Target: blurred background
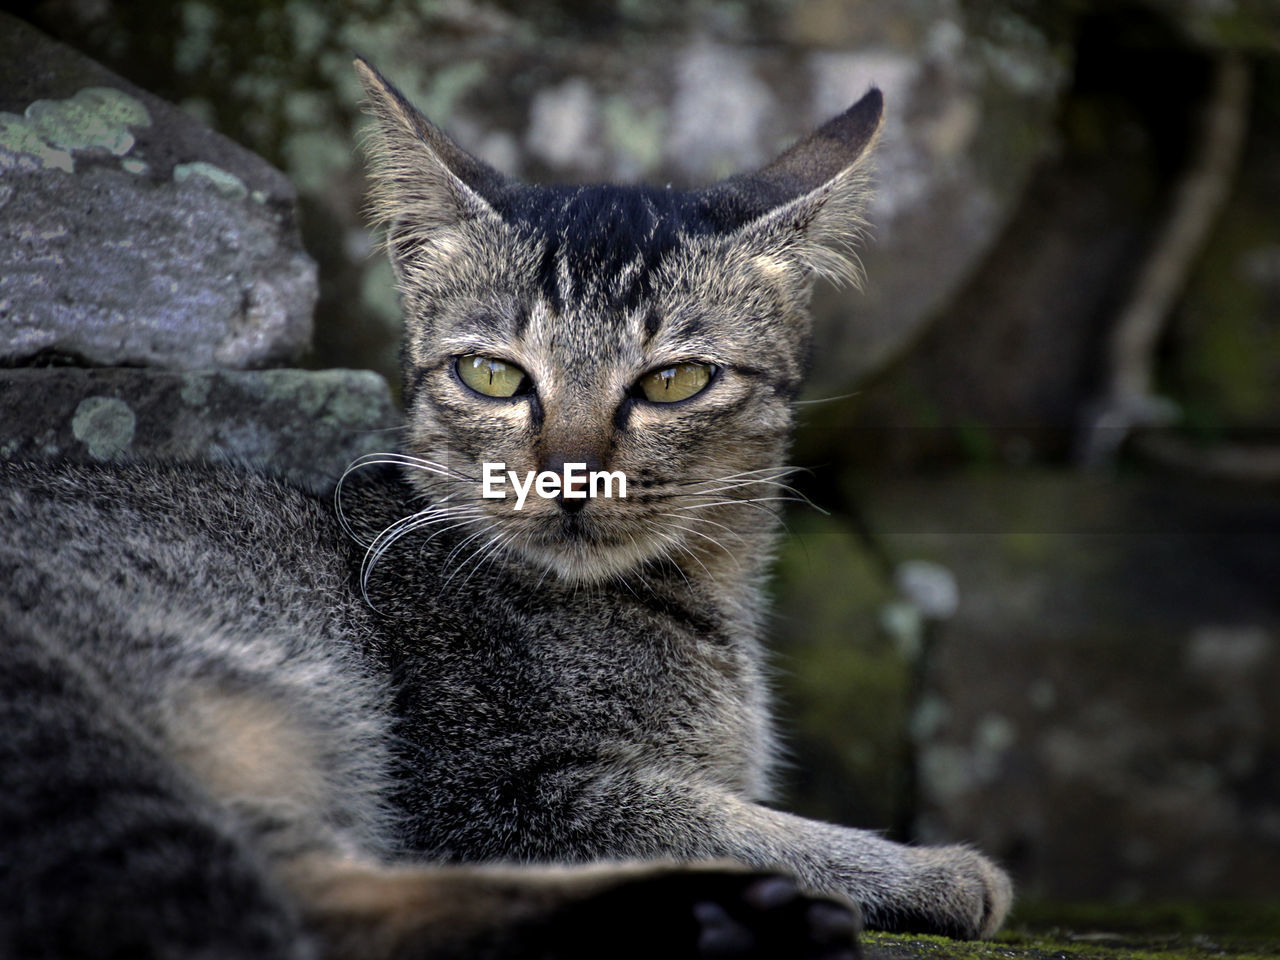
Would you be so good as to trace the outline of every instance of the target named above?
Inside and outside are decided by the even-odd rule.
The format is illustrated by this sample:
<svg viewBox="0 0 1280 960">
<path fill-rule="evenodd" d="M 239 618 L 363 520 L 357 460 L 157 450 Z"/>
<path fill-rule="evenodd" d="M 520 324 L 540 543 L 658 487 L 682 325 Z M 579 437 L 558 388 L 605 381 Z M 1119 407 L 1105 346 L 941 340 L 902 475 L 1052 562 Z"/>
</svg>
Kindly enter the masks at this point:
<svg viewBox="0 0 1280 960">
<path fill-rule="evenodd" d="M 792 510 L 778 565 L 774 627 L 779 705 L 790 750 L 778 801 L 810 815 L 879 829 L 906 840 L 968 840 L 1006 863 L 1028 901 L 1280 900 L 1280 11 L 1274 0 L 793 0 L 560 0 L 184 0 L 164 5 L 105 0 L 46 0 L 10 10 L 277 165 L 296 185 L 302 243 L 319 266 L 315 332 L 304 366 L 373 368 L 394 380 L 398 317 L 391 277 L 363 225 L 354 51 L 371 60 L 437 123 L 498 169 L 533 180 L 637 180 L 695 186 L 762 161 L 876 84 L 888 102 L 862 291 L 818 289 L 815 365 L 796 443 L 797 488 L 818 507 Z"/>
</svg>

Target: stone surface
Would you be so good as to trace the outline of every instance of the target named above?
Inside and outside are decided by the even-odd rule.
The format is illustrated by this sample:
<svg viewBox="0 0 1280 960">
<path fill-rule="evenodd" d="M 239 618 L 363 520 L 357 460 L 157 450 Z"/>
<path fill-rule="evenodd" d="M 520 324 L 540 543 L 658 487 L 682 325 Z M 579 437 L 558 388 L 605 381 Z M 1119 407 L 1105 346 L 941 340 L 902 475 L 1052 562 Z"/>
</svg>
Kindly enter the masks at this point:
<svg viewBox="0 0 1280 960">
<path fill-rule="evenodd" d="M 319 372 L 296 370 L 171 372 L 136 369 L 23 368 L 0 371 L 0 456 L 7 458 L 56 456 L 101 461 L 128 458 L 184 460 L 202 459 L 243 464 L 246 468 L 284 475 L 313 490 L 327 489 L 355 457 L 394 448 L 399 420 L 386 381 L 370 371 L 328 370 Z"/>
<path fill-rule="evenodd" d="M 0 14 L 0 363 L 20 363 L 42 353 L 71 356 L 93 364 L 150 365 L 192 369 L 213 366 L 244 368 L 296 359 L 309 347 L 316 289 L 314 264 L 301 248 L 293 217 L 294 190 L 284 177 L 259 158 L 196 123 L 190 117 L 7 15 Z"/>
<path fill-rule="evenodd" d="M 1228 898 L 1274 894 L 1275 867 L 1280 861 L 1280 617 L 1280 496 L 1156 479 L 1102 480 L 1032 472 L 879 482 L 860 494 L 866 520 L 889 557 L 937 562 L 953 572 L 958 586 L 956 615 L 936 628 L 911 726 L 917 762 L 917 832 L 922 840 L 970 840 L 1012 868 L 1025 898 L 1092 899 Z"/>
</svg>

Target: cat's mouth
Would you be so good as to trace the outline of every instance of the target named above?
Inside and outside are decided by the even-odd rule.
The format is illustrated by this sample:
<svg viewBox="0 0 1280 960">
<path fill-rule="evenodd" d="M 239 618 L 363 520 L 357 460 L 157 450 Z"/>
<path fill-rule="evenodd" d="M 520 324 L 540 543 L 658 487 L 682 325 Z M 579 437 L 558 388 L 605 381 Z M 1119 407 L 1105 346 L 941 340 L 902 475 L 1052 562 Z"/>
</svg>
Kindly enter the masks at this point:
<svg viewBox="0 0 1280 960">
<path fill-rule="evenodd" d="M 532 538 L 533 542 L 548 549 L 580 548 L 585 550 L 594 549 L 608 549 L 619 545 L 625 540 L 617 532 L 607 529 L 596 519 L 583 513 L 574 513 L 559 515 L 543 525 L 539 535 Z"/>
<path fill-rule="evenodd" d="M 558 533 L 563 537 L 572 540 L 580 540 L 594 542 L 598 539 L 598 533 L 592 529 L 591 523 L 580 514 L 568 514 L 560 518 Z"/>
<path fill-rule="evenodd" d="M 512 548 L 529 560 L 571 582 L 594 582 L 633 570 L 647 559 L 649 552 L 644 549 L 645 538 L 636 531 L 621 530 L 614 524 L 606 524 L 585 511 L 544 518 L 537 528 L 512 541 Z"/>
</svg>

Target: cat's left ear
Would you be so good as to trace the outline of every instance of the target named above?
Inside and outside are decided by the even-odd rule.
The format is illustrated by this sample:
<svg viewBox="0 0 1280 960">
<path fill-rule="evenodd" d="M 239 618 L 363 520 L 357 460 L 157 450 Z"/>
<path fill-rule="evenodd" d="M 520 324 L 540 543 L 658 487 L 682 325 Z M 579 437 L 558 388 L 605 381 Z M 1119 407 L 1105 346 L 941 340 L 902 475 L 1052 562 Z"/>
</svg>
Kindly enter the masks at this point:
<svg viewBox="0 0 1280 960">
<path fill-rule="evenodd" d="M 883 122 L 883 97 L 874 87 L 846 111 L 830 120 L 761 169 L 727 179 L 705 192 L 707 198 L 736 235 L 790 258 L 805 271 L 838 280 L 856 281 L 860 272 L 852 250 L 866 226 L 861 216 L 870 192 L 868 182 L 870 153 Z"/>
</svg>

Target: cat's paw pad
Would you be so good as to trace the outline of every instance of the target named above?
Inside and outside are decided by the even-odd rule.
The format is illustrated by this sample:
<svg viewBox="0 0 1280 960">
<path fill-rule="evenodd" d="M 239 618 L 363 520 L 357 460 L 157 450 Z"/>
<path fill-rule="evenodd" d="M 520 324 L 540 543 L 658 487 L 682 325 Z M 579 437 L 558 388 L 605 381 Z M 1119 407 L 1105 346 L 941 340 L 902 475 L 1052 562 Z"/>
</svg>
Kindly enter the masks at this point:
<svg viewBox="0 0 1280 960">
<path fill-rule="evenodd" d="M 693 905 L 693 914 L 698 923 L 697 956 L 711 958 L 795 957 L 810 960 L 850 960 L 857 956 L 856 936 L 860 923 L 855 910 L 846 904 L 802 895 L 794 881 L 784 877 L 743 878 L 735 876 L 720 893 L 729 895 L 697 900 Z"/>
<path fill-rule="evenodd" d="M 784 877 L 703 868 L 691 870 L 672 870 L 627 883 L 575 906 L 573 912 L 592 927 L 612 929 L 617 948 L 606 951 L 612 957 L 670 960 L 685 958 L 704 960 L 763 960 L 782 957 L 797 960 L 854 960 L 858 955 L 855 935 L 861 925 L 855 908 L 834 900 L 804 895 L 793 881 Z M 579 925 L 577 937 L 587 932 Z"/>
</svg>

